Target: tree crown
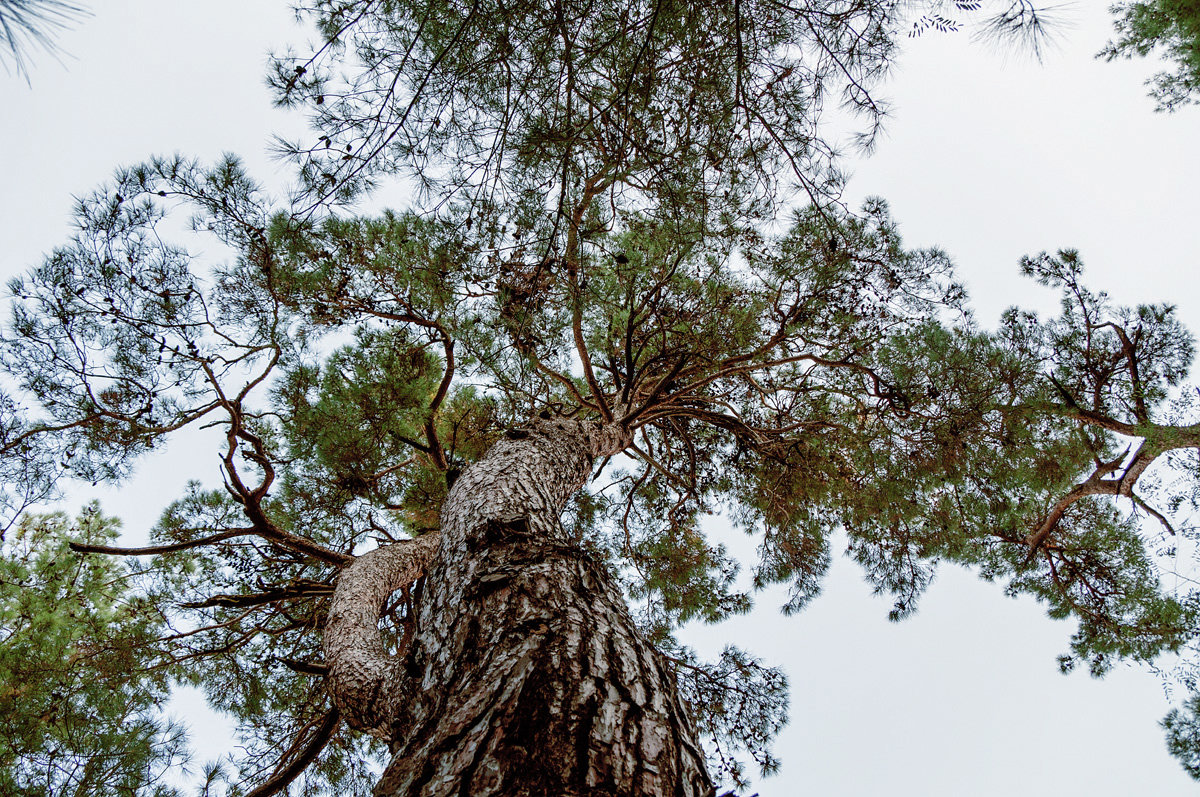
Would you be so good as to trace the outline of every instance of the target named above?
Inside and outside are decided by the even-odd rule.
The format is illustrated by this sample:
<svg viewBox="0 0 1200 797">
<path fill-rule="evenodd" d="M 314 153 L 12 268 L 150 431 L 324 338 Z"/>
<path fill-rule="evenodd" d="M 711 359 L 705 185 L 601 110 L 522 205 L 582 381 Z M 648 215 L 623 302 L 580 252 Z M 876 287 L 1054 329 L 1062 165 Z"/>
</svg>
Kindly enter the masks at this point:
<svg viewBox="0 0 1200 797">
<path fill-rule="evenodd" d="M 268 198 L 233 156 L 209 166 L 178 157 L 132 166 L 77 206 L 78 234 L 10 288 L 16 300 L 1 354 L 15 389 L 0 405 L 0 440 L 12 514 L 49 493 L 59 476 L 118 482 L 137 458 L 193 424 L 219 427 L 223 488 L 193 485 L 164 511 L 149 548 L 123 551 L 96 537 L 74 541 L 77 552 L 153 554 L 136 597 L 162 606 L 170 650 L 155 647 L 157 677 L 199 683 L 249 730 L 239 778 L 277 785 L 294 761 L 314 761 L 309 787 L 365 788 L 377 742 L 333 728 L 318 638 L 338 570 L 371 546 L 437 532 L 440 505 L 457 476 L 499 439 L 546 415 L 619 425 L 632 443 L 597 467 L 591 488 L 576 497 L 566 516 L 582 547 L 621 579 L 646 635 L 673 659 L 702 728 L 719 744 L 718 766 L 737 778 L 739 749 L 770 770 L 769 740 L 785 717 L 782 675 L 736 649 L 705 665 L 671 636 L 689 619 L 718 620 L 749 607 L 734 558 L 708 534 L 701 518 L 721 509 L 759 541 L 753 584 L 787 583 L 791 612 L 817 595 L 836 532 L 899 618 L 911 613 L 940 561 L 964 564 L 1080 622 L 1064 667 L 1080 662 L 1101 673 L 1119 658 L 1147 659 L 1194 644 L 1197 596 L 1163 589 L 1153 551 L 1181 531 L 1174 510 L 1196 499 L 1193 483 L 1152 485 L 1152 467 L 1200 446 L 1193 408 L 1178 390 L 1192 359 L 1192 340 L 1166 304 L 1124 309 L 1082 285 L 1080 257 L 1070 250 L 1026 259 L 1026 274 L 1061 291 L 1063 312 L 1048 320 L 1014 308 L 995 332 L 977 326 L 945 252 L 905 248 L 883 200 L 851 212 L 836 201 L 832 149 L 817 121 L 827 97 L 838 95 L 874 129 L 883 109 L 868 90 L 888 64 L 907 4 L 734 3 L 709 14 L 686 4 L 317 4 L 322 43 L 313 59 L 278 58 L 273 74 L 280 101 L 308 106 L 321 136 L 316 146 L 295 146 L 304 192 L 285 204 Z M 365 216 L 344 205 L 382 177 L 406 169 L 425 193 L 408 209 Z M 397 593 L 380 622 L 397 648 L 406 644 L 421 586 Z M 1193 726 L 1178 712 L 1168 727 L 1181 751 Z M 780 210 L 795 188 L 810 199 L 793 211 Z"/>
</svg>

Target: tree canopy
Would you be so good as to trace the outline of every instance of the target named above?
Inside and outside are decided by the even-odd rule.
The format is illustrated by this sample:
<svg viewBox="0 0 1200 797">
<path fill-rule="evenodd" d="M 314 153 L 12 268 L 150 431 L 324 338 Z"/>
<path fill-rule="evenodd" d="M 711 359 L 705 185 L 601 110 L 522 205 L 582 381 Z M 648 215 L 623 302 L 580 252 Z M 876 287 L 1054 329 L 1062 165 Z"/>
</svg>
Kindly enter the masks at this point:
<svg viewBox="0 0 1200 797">
<path fill-rule="evenodd" d="M 786 716 L 786 685 L 778 672 L 738 649 L 705 664 L 672 637 L 682 622 L 721 619 L 750 605 L 735 578 L 741 564 L 705 535 L 699 518 L 722 510 L 759 540 L 754 584 L 787 583 L 793 612 L 816 596 L 838 530 L 875 588 L 893 597 L 896 620 L 912 612 L 939 562 L 965 564 L 1079 622 L 1064 668 L 1080 663 L 1100 674 L 1121 659 L 1148 661 L 1194 644 L 1196 595 L 1161 584 L 1154 551 L 1188 530 L 1173 519 L 1198 496 L 1188 460 L 1200 443 L 1191 394 L 1181 390 L 1194 351 L 1170 305 L 1122 306 L 1084 286 L 1080 256 L 1071 250 L 1025 259 L 1025 274 L 1062 293 L 1062 312 L 1049 320 L 1014 308 L 995 332 L 978 327 L 945 252 L 906 248 L 882 199 L 852 210 L 839 203 L 835 154 L 819 123 L 822 106 L 839 100 L 862 117 L 868 141 L 884 110 L 872 93 L 903 31 L 942 24 L 895 3 L 804 6 L 745 2 L 702 13 L 686 4 L 321 3 L 312 10 L 325 40 L 314 57 L 280 56 L 272 74 L 280 100 L 312 111 L 319 144 L 292 147 L 302 186 L 286 203 L 267 197 L 233 156 L 209 166 L 183 157 L 148 160 L 78 202 L 76 236 L 10 288 L 15 300 L 2 357 L 13 387 L 0 408 L 9 516 L 50 494 L 59 477 L 118 482 L 141 456 L 190 424 L 221 428 L 222 488 L 196 484 L 166 508 L 149 549 L 115 549 L 95 510 L 79 519 L 75 552 L 154 556 L 132 570 L 101 557 L 62 558 L 63 517 L 27 515 L 8 535 L 33 546 L 14 558 L 52 596 L 67 562 L 105 588 L 71 586 L 105 621 L 89 632 L 139 660 L 126 710 L 145 715 L 171 680 L 199 685 L 241 724 L 246 752 L 237 772 L 208 771 L 263 796 L 296 781 L 308 789 L 368 790 L 383 745 L 346 727 L 328 693 L 320 638 L 338 571 L 370 546 L 437 533 L 446 491 L 492 444 L 542 416 L 620 423 L 632 442 L 601 464 L 565 519 L 581 548 L 620 580 L 644 634 L 672 660 L 718 773 L 738 781 L 745 754 L 770 771 L 769 741 Z M 408 173 L 419 191 L 412 207 L 364 216 L 345 204 L 395 173 Z M 113 741 L 138 773 L 154 755 L 175 755 L 171 729 L 147 722 Z M 381 618 L 394 650 L 404 648 L 421 598 L 421 583 L 397 593 Z M 1195 718 L 1182 708 L 1166 722 L 1176 754 L 1196 773 Z M 1173 460 L 1186 478 L 1152 482 L 1151 464 Z M 57 608 L 20 614 L 80 633 Z M 86 704 L 111 713 L 113 700 L 84 695 Z M 65 643 L 87 651 L 99 644 L 78 636 Z"/>
<path fill-rule="evenodd" d="M 26 515 L 5 539 L 0 582 L 0 615 L 4 636 L 0 649 L 0 701 L 7 719 L 0 735 L 0 783 L 7 794 L 18 795 L 122 793 L 161 794 L 164 773 L 184 758 L 184 733 L 178 724 L 163 721 L 157 710 L 168 689 L 168 674 L 156 669 L 140 648 L 157 643 L 165 630 L 159 607 L 134 586 L 136 575 L 119 559 L 75 556 L 68 544 L 105 544 L 117 538 L 118 520 L 103 517 L 92 504 L 73 523 L 63 514 Z"/>
<path fill-rule="evenodd" d="M 1161 50 L 1163 55 L 1175 63 L 1175 72 L 1163 71 L 1147 82 L 1160 110 L 1174 110 L 1184 105 L 1195 103 L 1200 89 L 1200 6 L 1192 0 L 1156 0 L 1152 2 L 1121 3 L 1114 7 L 1118 37 L 1105 48 L 1101 55 L 1110 60 L 1119 57 L 1145 56 L 1152 52 Z"/>
</svg>

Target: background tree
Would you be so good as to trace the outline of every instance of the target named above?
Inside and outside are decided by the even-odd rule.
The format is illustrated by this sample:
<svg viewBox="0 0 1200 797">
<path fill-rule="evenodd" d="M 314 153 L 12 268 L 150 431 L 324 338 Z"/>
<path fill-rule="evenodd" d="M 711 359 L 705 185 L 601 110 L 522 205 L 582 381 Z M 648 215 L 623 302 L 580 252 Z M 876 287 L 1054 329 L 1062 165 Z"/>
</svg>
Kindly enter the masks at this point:
<svg viewBox="0 0 1200 797">
<path fill-rule="evenodd" d="M 0 701 L 6 720 L 0 735 L 0 784 L 7 795 L 176 794 L 162 782 L 166 771 L 182 762 L 186 748 L 182 727 L 161 719 L 156 709 L 168 690 L 168 677 L 144 652 L 143 647 L 156 645 L 164 631 L 158 604 L 137 593 L 131 583 L 136 577 L 124 561 L 99 557 L 80 557 L 70 551 L 69 543 L 100 545 L 116 539 L 119 522 L 103 517 L 92 504 L 72 523 L 64 514 L 26 515 L 4 541 L 0 583 L 0 627 L 5 635 L 0 646 Z"/>
</svg>

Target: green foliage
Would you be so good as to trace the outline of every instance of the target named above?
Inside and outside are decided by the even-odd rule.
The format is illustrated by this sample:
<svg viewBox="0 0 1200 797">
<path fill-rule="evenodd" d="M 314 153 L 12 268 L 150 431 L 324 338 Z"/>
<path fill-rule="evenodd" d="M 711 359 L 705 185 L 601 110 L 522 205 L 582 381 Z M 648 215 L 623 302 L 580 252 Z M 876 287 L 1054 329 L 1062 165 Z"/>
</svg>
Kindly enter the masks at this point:
<svg viewBox="0 0 1200 797">
<path fill-rule="evenodd" d="M 0 730 L 0 791 L 8 795 L 131 795 L 163 797 L 177 793 L 162 782 L 164 775 L 187 758 L 183 728 L 161 716 L 160 707 L 170 688 L 165 669 L 152 651 L 164 627 L 160 607 L 145 595 L 124 563 L 107 557 L 75 554 L 67 543 L 107 544 L 118 536 L 119 521 L 104 517 L 92 503 L 72 523 L 64 513 L 26 515 L 4 542 L 0 575 L 0 712 L 6 718 Z"/>
<path fill-rule="evenodd" d="M 717 662 L 703 662 L 687 647 L 668 647 L 668 658 L 675 666 L 681 696 L 688 704 L 701 735 L 708 743 L 709 771 L 720 781 L 732 781 L 739 789 L 748 786 L 742 754 L 748 754 L 764 776 L 777 771 L 780 762 L 770 753 L 769 744 L 787 722 L 788 688 L 786 676 L 777 668 L 765 667 L 759 660 L 735 647 L 725 646 Z"/>
<path fill-rule="evenodd" d="M 284 430 L 292 453 L 320 460 L 350 492 L 363 489 L 370 475 L 407 450 L 403 440 L 417 437 L 425 420 L 425 407 L 435 392 L 441 375 L 439 364 L 423 347 L 408 340 L 404 332 L 358 329 L 355 345 L 337 349 L 320 369 L 300 367 L 290 373 L 280 388 L 280 397 L 294 408 Z"/>
<path fill-rule="evenodd" d="M 53 495 L 56 482 L 76 454 L 70 442 L 60 438 L 56 440 L 37 439 L 36 424 L 30 422 L 28 410 L 9 394 L 0 389 L 0 541 L 26 508 Z"/>
<path fill-rule="evenodd" d="M 671 216 L 684 207 L 693 218 L 728 223 L 758 205 L 787 155 L 803 166 L 793 177 L 813 181 L 832 151 L 815 133 L 826 94 L 867 115 L 870 127 L 881 111 L 866 90 L 886 69 L 901 9 L 893 2 L 859 4 L 822 17 L 817 29 L 810 15 L 775 3 L 743 3 L 703 8 L 686 3 L 614 2 L 438 2 L 385 3 L 365 13 L 360 4 L 319 2 L 302 5 L 329 43 L 310 59 L 292 54 L 276 59 L 272 80 L 280 104 L 305 106 L 321 136 L 316 146 L 294 145 L 307 184 L 315 196 L 344 198 L 369 185 L 375 176 L 409 172 L 439 200 L 449 192 L 470 197 L 476 222 L 487 226 L 498 215 L 541 236 L 550 230 L 544 212 L 547 196 L 563 207 L 586 180 L 634 193 Z"/>
<path fill-rule="evenodd" d="M 272 79 L 280 102 L 307 106 L 320 138 L 293 148 L 304 189 L 292 207 L 267 198 L 232 156 L 208 166 L 176 157 L 134 166 L 79 203 L 77 235 L 11 288 L 16 302 L 0 351 L 13 394 L 0 399 L 0 500 L 8 517 L 51 492 L 58 476 L 117 482 L 140 456 L 185 426 L 217 426 L 222 488 L 190 483 L 152 532 L 158 556 L 134 572 L 100 559 L 66 557 L 62 516 L 31 517 L 16 531 L 6 565 L 4 668 L 74 651 L 98 677 L 80 684 L 83 665 L 2 697 L 31 701 L 0 760 L 14 779 L 48 756 L 92 750 L 59 715 L 89 711 L 115 729 L 96 737 L 144 774 L 177 752 L 178 737 L 150 711 L 172 677 L 197 685 L 237 722 L 242 754 L 206 774 L 236 795 L 300 760 L 310 762 L 297 786 L 307 792 L 367 793 L 382 747 L 339 726 L 328 695 L 319 640 L 337 573 L 356 550 L 438 529 L 440 507 L 453 480 L 505 431 L 541 414 L 624 424 L 634 443 L 597 467 L 595 484 L 574 499 L 565 522 L 585 548 L 621 579 L 646 634 L 671 657 L 721 774 L 742 783 L 742 751 L 768 772 L 776 765 L 766 748 L 787 715 L 784 677 L 735 649 L 710 666 L 673 643 L 673 631 L 690 620 L 716 621 L 749 607 L 736 575 L 750 563 L 754 585 L 787 584 L 785 611 L 798 611 L 818 594 L 836 533 L 899 619 L 912 612 L 941 562 L 969 566 L 1079 623 L 1063 666 L 1085 661 L 1092 671 L 1196 647 L 1197 596 L 1163 589 L 1151 547 L 1176 533 L 1173 510 L 1200 501 L 1193 461 L 1185 484 L 1148 495 L 1143 475 L 1154 462 L 1200 449 L 1195 407 L 1178 398 L 1194 343 L 1166 304 L 1124 309 L 1082 286 L 1080 258 L 1070 250 L 1023 260 L 1024 273 L 1062 292 L 1063 312 L 1047 321 L 1013 308 L 994 333 L 977 328 L 945 252 L 906 249 L 882 199 L 851 212 L 829 198 L 840 182 L 819 117 L 832 96 L 861 115 L 869 142 L 884 111 L 870 93 L 890 63 L 900 31 L 955 27 L 941 12 L 988 13 L 997 32 L 1036 34 L 1042 20 L 1028 2 L 870 2 L 797 8 L 773 2 L 360 2 L 308 4 L 325 42 L 311 59 L 277 58 Z M 1125 50 L 1165 39 L 1186 46 L 1188 7 L 1165 3 L 1128 5 Z M 396 173 L 417 178 L 414 207 L 364 219 L 337 206 Z M 709 537 L 702 519 L 722 509 L 758 541 L 758 562 L 739 563 Z M 396 594 L 380 621 L 393 646 L 403 645 L 420 605 L 420 585 Z M 1166 720 L 1172 746 L 1194 772 L 1195 733 L 1179 711 Z M 112 535 L 94 512 L 76 525 L 92 545 Z M 796 188 L 812 201 L 785 213 Z M 190 233 L 170 220 L 190 215 Z"/>
<path fill-rule="evenodd" d="M 88 15 L 83 5 L 63 0 L 0 0 L 0 51 L 4 51 L 6 71 L 11 61 L 18 75 L 23 74 L 29 80 L 28 51 L 38 48 L 53 52 L 55 48 L 55 36 L 80 18 Z"/>
<path fill-rule="evenodd" d="M 1167 715 L 1162 724 L 1166 732 L 1168 749 L 1172 755 L 1179 759 L 1185 769 L 1195 780 L 1200 780 L 1200 694 L 1194 694 L 1183 707 L 1174 709 Z"/>
<path fill-rule="evenodd" d="M 453 476 L 484 453 L 498 434 L 493 405 L 469 387 L 454 390 L 433 414 L 428 410 L 443 377 L 443 364 L 421 344 L 413 341 L 405 330 L 357 328 L 355 344 L 337 349 L 320 367 L 301 365 L 289 370 L 276 389 L 275 398 L 286 411 L 282 433 L 295 464 L 305 463 L 311 473 L 294 466 L 283 484 L 289 498 L 302 489 L 336 491 L 342 502 L 360 496 L 399 512 L 407 531 L 414 534 L 437 530 L 439 510 Z M 427 424 L 445 443 L 446 468 L 439 468 L 419 449 Z M 340 500 L 330 493 L 329 501 Z"/>
<path fill-rule="evenodd" d="M 648 635 L 656 641 L 668 639 L 675 628 L 696 617 L 712 623 L 748 611 L 751 604 L 748 596 L 736 588 L 735 580 L 741 566 L 728 555 L 723 545 L 711 545 L 701 530 L 696 503 L 671 492 L 662 490 L 663 485 L 645 479 L 645 475 L 639 480 L 630 480 L 623 491 L 623 500 L 610 504 L 609 512 L 619 516 L 613 529 L 612 558 L 625 572 L 628 592 L 639 612 L 640 623 Z"/>
<path fill-rule="evenodd" d="M 1159 110 L 1173 111 L 1184 105 L 1200 102 L 1200 4 L 1194 0 L 1151 0 L 1147 2 L 1121 3 L 1115 6 L 1117 38 L 1106 46 L 1100 55 L 1109 60 L 1119 57 L 1146 56 L 1159 49 L 1164 58 L 1174 62 L 1175 72 L 1162 71 L 1148 82 Z"/>
</svg>

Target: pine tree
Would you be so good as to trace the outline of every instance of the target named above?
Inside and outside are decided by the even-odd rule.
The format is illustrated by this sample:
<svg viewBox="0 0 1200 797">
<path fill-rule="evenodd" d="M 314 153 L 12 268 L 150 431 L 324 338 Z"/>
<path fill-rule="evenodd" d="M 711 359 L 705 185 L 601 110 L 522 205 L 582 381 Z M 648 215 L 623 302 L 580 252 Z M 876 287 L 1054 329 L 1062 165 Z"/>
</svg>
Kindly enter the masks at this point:
<svg viewBox="0 0 1200 797">
<path fill-rule="evenodd" d="M 259 797 L 302 783 L 305 793 L 449 794 L 712 794 L 715 780 L 739 782 L 746 756 L 770 772 L 769 741 L 787 716 L 784 678 L 742 650 L 703 663 L 672 636 L 689 619 L 719 620 L 750 606 L 735 584 L 740 563 L 705 535 L 700 519 L 721 509 L 760 540 L 755 584 L 787 583 L 793 612 L 817 594 L 836 529 L 877 588 L 894 596 L 894 618 L 911 613 L 939 561 L 971 565 L 1079 623 L 1068 660 L 1101 672 L 1119 659 L 1149 660 L 1193 641 L 1197 599 L 1164 591 L 1153 565 L 1153 545 L 1176 533 L 1171 510 L 1196 497 L 1191 482 L 1145 494 L 1149 466 L 1200 447 L 1193 409 L 1177 397 L 1192 356 L 1191 339 L 1166 304 L 1124 309 L 1082 285 L 1079 255 L 1069 251 L 1027 259 L 1027 274 L 1062 291 L 1062 315 L 1047 320 L 1013 309 L 995 333 L 976 327 L 944 252 L 906 249 L 881 199 L 852 212 L 837 202 L 838 177 L 819 111 L 833 92 L 860 114 L 868 141 L 883 111 L 871 92 L 912 19 L 901 2 L 794 9 L 780 3 L 430 3 L 321 3 L 311 10 L 327 40 L 313 58 L 279 57 L 273 73 L 280 100 L 311 110 L 317 145 L 292 147 L 304 185 L 289 203 L 270 200 L 232 156 L 212 166 L 172 157 L 129 168 L 78 205 L 78 234 L 11 289 L 17 299 L 2 358 L 21 395 L 0 406 L 13 510 L 47 490 L 59 474 L 112 482 L 185 425 L 220 427 L 223 487 L 193 485 L 164 511 L 151 546 L 130 550 L 91 538 L 70 543 L 79 554 L 136 556 L 138 583 L 127 600 L 155 606 L 167 624 L 140 648 L 158 677 L 196 684 L 249 730 L 240 771 L 224 774 Z M 424 192 L 411 209 L 374 215 L 351 214 L 346 203 L 400 172 Z M 1186 759 L 1190 727 L 1179 713 L 1170 729 Z M 178 213 L 191 217 L 191 233 L 172 229 Z"/>
<path fill-rule="evenodd" d="M 143 653 L 144 646 L 154 645 L 164 633 L 160 612 L 132 589 L 136 575 L 123 562 L 105 557 L 80 557 L 70 551 L 69 544 L 96 545 L 114 541 L 119 523 L 90 504 L 72 524 L 64 514 L 26 515 L 4 542 L 0 574 L 0 627 L 5 631 L 0 653 L 0 709 L 6 719 L 0 731 L 0 790 L 15 797 L 40 795 L 174 793 L 161 782 L 169 767 L 182 760 L 185 749 L 182 727 L 162 721 L 155 709 L 168 690 L 168 675 Z"/>
<path fill-rule="evenodd" d="M 1175 64 L 1176 70 L 1160 72 L 1147 82 L 1157 103 L 1157 109 L 1171 111 L 1196 102 L 1200 92 L 1200 4 L 1192 0 L 1154 0 L 1150 2 L 1121 3 L 1114 7 L 1118 37 L 1107 45 L 1100 55 L 1107 59 L 1141 57 L 1157 51 Z"/>
<path fill-rule="evenodd" d="M 28 81 L 28 51 L 39 48 L 54 52 L 56 34 L 87 13 L 83 6 L 66 0 L 0 0 L 0 43 L 6 59 L 13 64 L 18 74 L 23 74 Z"/>
</svg>

